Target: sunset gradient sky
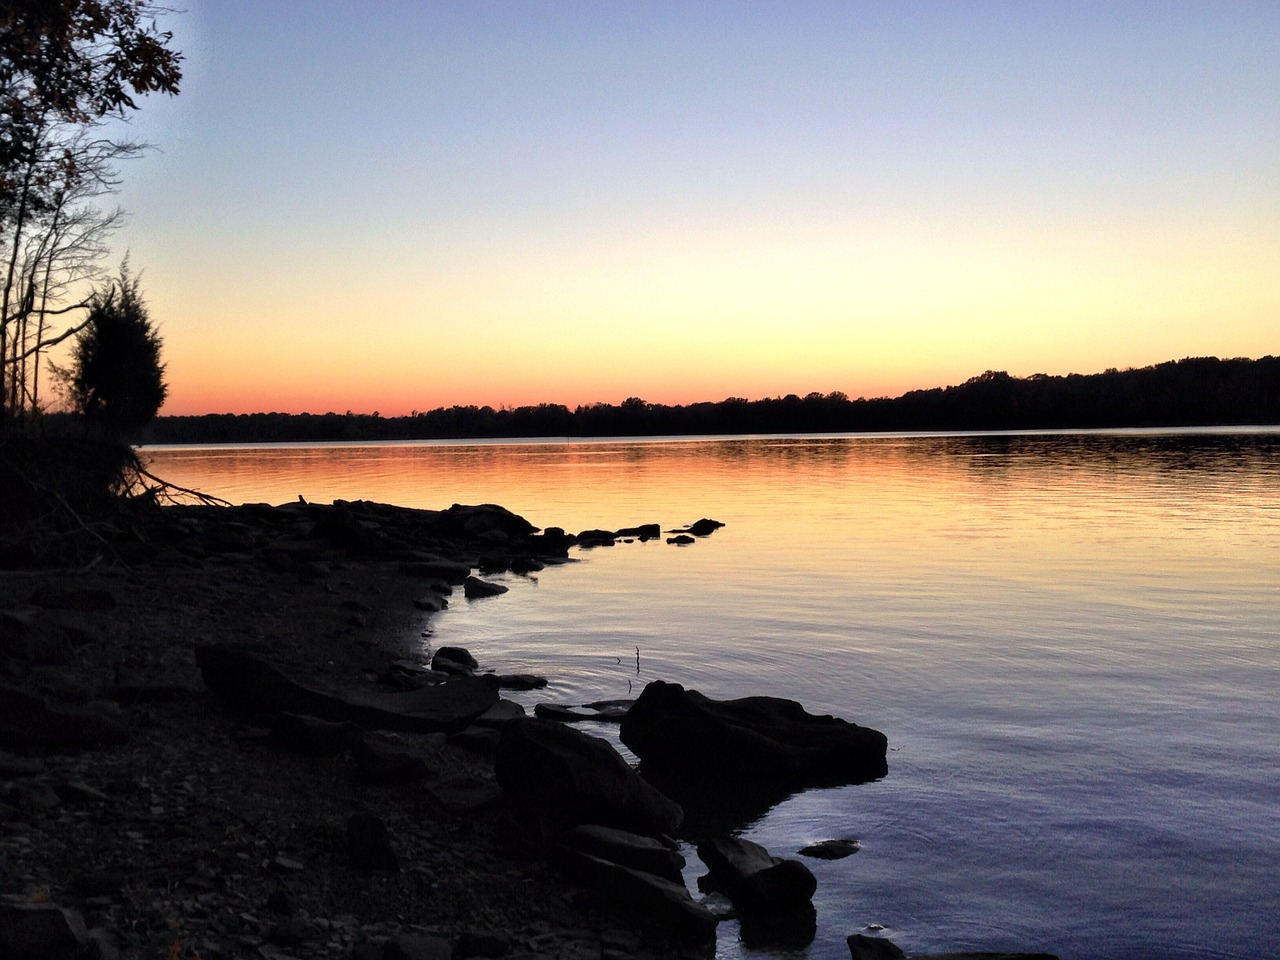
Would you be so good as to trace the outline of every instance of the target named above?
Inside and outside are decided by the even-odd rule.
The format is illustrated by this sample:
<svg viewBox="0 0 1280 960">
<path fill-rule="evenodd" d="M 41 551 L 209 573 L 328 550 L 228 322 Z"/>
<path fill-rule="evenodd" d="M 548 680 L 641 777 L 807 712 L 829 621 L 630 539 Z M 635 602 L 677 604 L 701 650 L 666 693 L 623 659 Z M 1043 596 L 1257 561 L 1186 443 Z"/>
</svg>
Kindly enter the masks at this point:
<svg viewBox="0 0 1280 960">
<path fill-rule="evenodd" d="M 962 381 L 991 367 L 1017 375 L 1083 373 L 1197 355 L 1256 357 L 1280 352 L 1280 3 L 1263 2 L 715 2 L 336 0 L 191 0 L 169 24 L 188 60 L 181 97 L 144 100 L 133 132 L 161 148 L 125 169 L 121 203 L 132 214 L 120 233 L 165 339 L 171 413 L 352 410 L 392 415 L 444 405 L 617 402 L 631 395 L 666 403 L 839 390 L 867 398 Z"/>
</svg>

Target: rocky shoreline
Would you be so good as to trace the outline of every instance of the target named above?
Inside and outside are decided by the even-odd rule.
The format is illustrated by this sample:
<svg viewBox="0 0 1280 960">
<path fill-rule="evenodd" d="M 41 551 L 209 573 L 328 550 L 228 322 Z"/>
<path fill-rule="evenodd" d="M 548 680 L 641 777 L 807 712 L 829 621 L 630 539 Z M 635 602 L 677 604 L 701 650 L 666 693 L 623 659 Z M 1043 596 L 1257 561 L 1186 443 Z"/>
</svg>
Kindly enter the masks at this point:
<svg viewBox="0 0 1280 960">
<path fill-rule="evenodd" d="M 527 574 L 567 560 L 569 548 L 665 536 L 656 525 L 568 534 L 536 527 L 492 504 L 430 512 L 366 503 L 299 504 L 167 507 L 105 532 L 106 559 L 84 570 L 0 570 L 0 954 L 15 957 L 157 957 L 176 960 L 343 958 L 554 957 L 588 960 L 706 955 L 714 950 L 715 918 L 671 877 L 673 814 L 664 807 L 647 828 L 596 785 L 617 779 L 627 797 L 648 791 L 680 810 L 626 767 L 596 766 L 556 779 L 562 756 L 606 745 L 551 720 L 519 720 L 520 708 L 500 698 L 501 685 L 536 685 L 539 679 L 486 677 L 462 651 L 441 651 L 427 664 L 415 639 L 425 618 L 461 593 L 472 600 L 500 592 L 485 574 Z M 780 896 L 769 883 L 801 872 L 767 853 L 729 846 L 706 854 L 721 861 L 722 888 L 740 901 Z M 720 525 L 701 520 L 666 539 L 682 546 Z M 667 741 L 661 716 L 636 741 Z M 687 757 L 661 758 L 678 776 Z"/>
</svg>

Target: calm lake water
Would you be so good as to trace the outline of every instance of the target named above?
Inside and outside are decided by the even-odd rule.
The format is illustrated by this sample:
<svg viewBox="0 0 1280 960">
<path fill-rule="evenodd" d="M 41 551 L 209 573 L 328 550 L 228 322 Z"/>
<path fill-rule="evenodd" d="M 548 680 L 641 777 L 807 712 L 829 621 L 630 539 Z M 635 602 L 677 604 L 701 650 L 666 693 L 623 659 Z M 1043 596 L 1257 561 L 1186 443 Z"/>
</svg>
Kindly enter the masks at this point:
<svg viewBox="0 0 1280 960">
<path fill-rule="evenodd" d="M 845 936 L 877 923 L 908 953 L 1044 948 L 1067 958 L 1280 957 L 1280 429 L 1235 431 L 728 438 L 580 442 L 148 448 L 153 472 L 233 501 L 372 499 L 437 509 L 453 503 L 501 502 L 537 524 L 573 530 L 657 522 L 668 528 L 709 516 L 728 525 L 690 547 L 638 543 L 577 553 L 582 562 L 507 581 L 509 595 L 456 605 L 424 624 L 425 644 L 464 644 L 489 668 L 548 675 L 552 686 L 522 699 L 575 703 L 634 695 L 652 678 L 676 681 L 718 698 L 770 693 L 883 730 L 890 737 L 889 775 L 878 783 L 801 792 L 744 824 L 742 833 L 784 856 L 815 840 L 856 836 L 863 849 L 841 862 L 809 862 L 818 879 L 818 938 L 796 957 L 846 959 Z M 721 926 L 720 957 L 765 957 L 737 942 L 734 926 Z"/>
</svg>

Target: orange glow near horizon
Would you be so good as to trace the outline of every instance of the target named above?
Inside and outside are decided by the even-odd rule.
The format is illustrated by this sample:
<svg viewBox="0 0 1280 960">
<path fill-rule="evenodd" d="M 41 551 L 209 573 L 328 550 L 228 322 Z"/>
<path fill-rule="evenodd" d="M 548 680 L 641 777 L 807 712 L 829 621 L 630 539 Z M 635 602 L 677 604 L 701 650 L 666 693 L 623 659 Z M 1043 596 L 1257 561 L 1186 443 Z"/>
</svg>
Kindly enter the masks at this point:
<svg viewBox="0 0 1280 960">
<path fill-rule="evenodd" d="M 445 406 L 616 403 L 632 395 L 664 405 L 837 391 L 870 398 L 959 383 L 990 368 L 1018 376 L 1096 372 L 1195 356 L 1263 356 L 1272 352 L 1280 295 L 1267 268 L 1270 251 L 1221 238 L 1213 249 L 1135 232 L 1100 241 L 1068 232 L 1054 239 L 1009 233 L 980 238 L 891 236 L 874 242 L 844 238 L 676 235 L 634 249 L 512 262 L 511 266 L 445 270 L 410 281 L 393 276 L 399 266 L 369 264 L 370 288 L 319 297 L 314 275 L 303 270 L 246 300 L 204 285 L 201 306 L 178 306 L 175 291 L 151 290 L 156 315 L 182 318 L 164 329 L 171 394 L 163 414 L 351 411 L 395 416 Z"/>
</svg>

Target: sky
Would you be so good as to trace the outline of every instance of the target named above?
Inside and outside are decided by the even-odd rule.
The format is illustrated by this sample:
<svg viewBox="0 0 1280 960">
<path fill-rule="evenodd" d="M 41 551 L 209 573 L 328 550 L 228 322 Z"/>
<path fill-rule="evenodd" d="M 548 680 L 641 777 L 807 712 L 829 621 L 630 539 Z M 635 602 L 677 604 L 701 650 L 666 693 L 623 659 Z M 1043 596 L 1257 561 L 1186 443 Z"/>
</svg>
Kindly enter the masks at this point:
<svg viewBox="0 0 1280 960">
<path fill-rule="evenodd" d="M 118 253 L 128 252 L 163 338 L 170 397 L 162 413 L 379 411 L 384 417 L 457 404 L 616 403 L 633 396 L 662 404 L 833 391 L 869 398 L 961 382 L 992 368 L 1020 376 L 1123 369 L 1189 356 L 1256 357 L 1280 353 L 1280 3 L 1263 2 L 1058 2 L 471 0 L 192 0 L 165 22 L 186 58 L 181 96 L 142 99 L 130 133 L 157 148 L 124 168 Z"/>
</svg>

